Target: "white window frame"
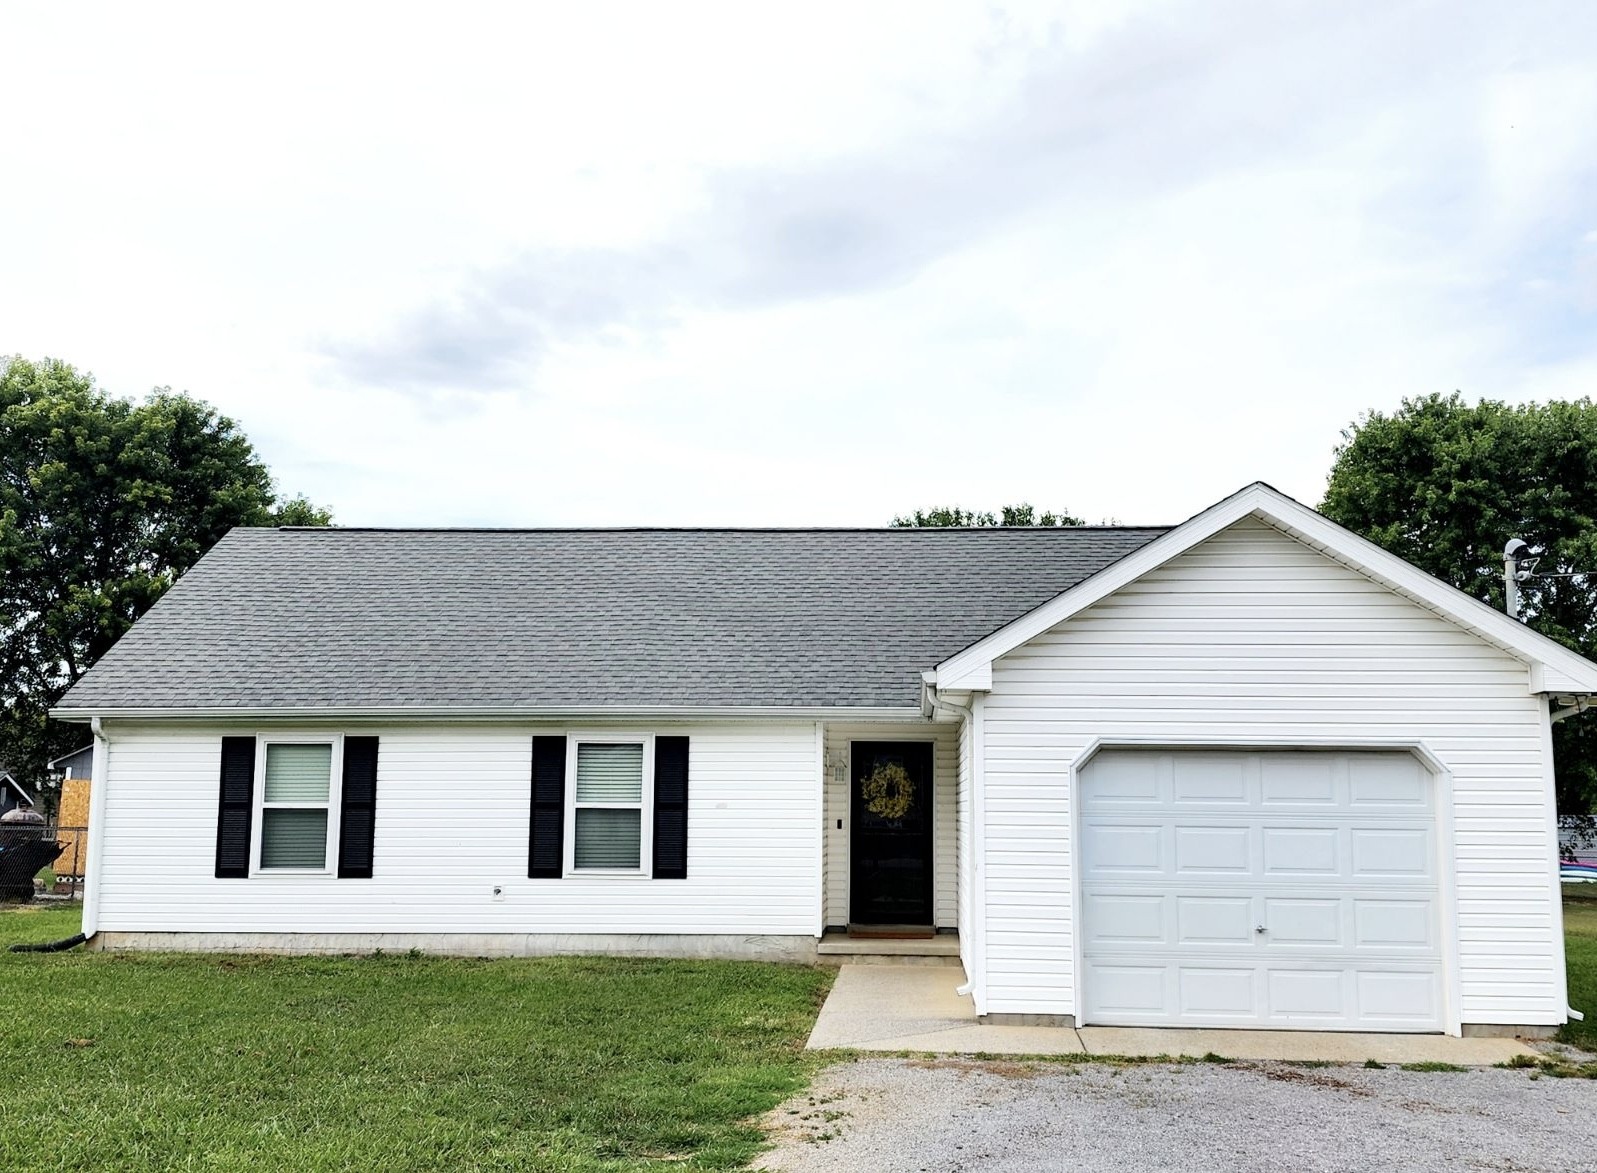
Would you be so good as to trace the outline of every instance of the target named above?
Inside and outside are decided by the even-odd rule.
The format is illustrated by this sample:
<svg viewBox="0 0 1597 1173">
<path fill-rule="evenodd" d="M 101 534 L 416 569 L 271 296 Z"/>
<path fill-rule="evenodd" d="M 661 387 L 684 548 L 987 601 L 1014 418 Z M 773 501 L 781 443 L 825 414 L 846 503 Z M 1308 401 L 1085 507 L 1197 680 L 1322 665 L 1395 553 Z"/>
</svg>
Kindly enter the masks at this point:
<svg viewBox="0 0 1597 1173">
<path fill-rule="evenodd" d="M 256 746 L 251 839 L 251 876 L 319 876 L 336 874 L 341 802 L 343 737 L 339 734 L 313 733 L 257 735 Z M 300 802 L 267 804 L 264 798 L 267 749 L 272 744 L 306 745 L 326 744 L 331 746 L 328 800 L 327 840 L 323 868 L 263 867 L 261 861 L 264 826 L 263 812 L 268 809 L 316 809 L 321 805 Z"/>
<path fill-rule="evenodd" d="M 654 734 L 601 731 L 567 733 L 563 839 L 563 875 L 569 878 L 649 879 L 652 875 L 652 859 L 654 768 Z M 577 761 L 580 746 L 585 744 L 638 745 L 642 747 L 642 788 L 641 803 L 580 803 L 583 809 L 640 809 L 640 865 L 636 869 L 592 868 L 577 868 L 575 862 L 576 791 Z"/>
</svg>

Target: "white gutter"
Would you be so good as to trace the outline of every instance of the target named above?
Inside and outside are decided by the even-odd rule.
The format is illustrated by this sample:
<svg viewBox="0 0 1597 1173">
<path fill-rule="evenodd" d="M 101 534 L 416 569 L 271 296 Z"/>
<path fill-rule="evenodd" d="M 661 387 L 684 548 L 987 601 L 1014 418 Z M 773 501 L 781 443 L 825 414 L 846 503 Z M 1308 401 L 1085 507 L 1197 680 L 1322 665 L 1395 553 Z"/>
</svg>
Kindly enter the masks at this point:
<svg viewBox="0 0 1597 1173">
<path fill-rule="evenodd" d="M 82 928 L 85 937 L 92 937 L 97 932 L 105 832 L 105 811 L 109 781 L 108 774 L 109 744 L 99 717 L 93 717 L 90 722 L 93 735 L 93 752 L 90 787 L 90 804 Z"/>
<path fill-rule="evenodd" d="M 87 724 L 99 719 L 137 720 L 156 719 L 187 720 L 367 720 L 504 721 L 594 719 L 683 719 L 788 718 L 807 721 L 822 719 L 845 721 L 901 720 L 923 716 L 921 709 L 915 706 L 680 706 L 658 705 L 626 706 L 462 706 L 442 708 L 425 706 L 338 706 L 230 707 L 219 706 L 186 708 L 156 707 L 54 708 L 49 715 L 57 720 Z"/>
</svg>

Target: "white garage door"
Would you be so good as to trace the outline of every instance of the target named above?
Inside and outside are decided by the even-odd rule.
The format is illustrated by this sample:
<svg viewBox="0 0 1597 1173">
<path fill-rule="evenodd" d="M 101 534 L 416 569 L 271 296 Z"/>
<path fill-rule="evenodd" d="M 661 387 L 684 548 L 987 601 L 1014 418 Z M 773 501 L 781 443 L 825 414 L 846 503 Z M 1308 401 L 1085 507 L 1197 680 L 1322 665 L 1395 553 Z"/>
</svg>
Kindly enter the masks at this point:
<svg viewBox="0 0 1597 1173">
<path fill-rule="evenodd" d="M 1419 1031 L 1444 1029 L 1434 779 L 1409 753 L 1163 751 L 1114 749 L 1101 752 L 1082 771 L 1080 793 L 1084 977 L 1081 1019 L 1098 1024 Z"/>
</svg>

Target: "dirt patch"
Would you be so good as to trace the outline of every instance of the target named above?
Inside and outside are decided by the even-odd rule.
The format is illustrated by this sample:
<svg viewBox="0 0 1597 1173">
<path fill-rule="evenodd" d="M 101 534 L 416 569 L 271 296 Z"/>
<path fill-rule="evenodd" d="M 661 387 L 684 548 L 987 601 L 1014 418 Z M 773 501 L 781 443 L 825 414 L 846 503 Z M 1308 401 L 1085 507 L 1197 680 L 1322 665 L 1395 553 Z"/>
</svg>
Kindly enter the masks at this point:
<svg viewBox="0 0 1597 1173">
<path fill-rule="evenodd" d="M 1242 1065 L 1242 1069 L 1256 1072 L 1271 1080 L 1279 1082 L 1304 1084 L 1317 1087 L 1346 1091 L 1353 1095 L 1366 1096 L 1371 1094 L 1367 1089 L 1359 1087 L 1314 1068 L 1308 1069 L 1290 1066 L 1264 1065 Z"/>
<path fill-rule="evenodd" d="M 1042 1071 L 1040 1064 L 1008 1060 L 982 1060 L 953 1058 L 949 1059 L 919 1059 L 906 1061 L 906 1066 L 927 1070 L 953 1071 L 968 1074 L 985 1074 L 1012 1080 L 1027 1080 L 1036 1078 Z"/>
</svg>

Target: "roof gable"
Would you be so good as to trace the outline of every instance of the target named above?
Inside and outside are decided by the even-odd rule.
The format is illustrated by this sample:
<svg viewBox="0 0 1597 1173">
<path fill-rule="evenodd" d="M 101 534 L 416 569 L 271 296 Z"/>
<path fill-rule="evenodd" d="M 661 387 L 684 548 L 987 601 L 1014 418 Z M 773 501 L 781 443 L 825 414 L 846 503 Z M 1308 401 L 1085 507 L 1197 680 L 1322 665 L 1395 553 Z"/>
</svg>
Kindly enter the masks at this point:
<svg viewBox="0 0 1597 1173">
<path fill-rule="evenodd" d="M 13 792 L 21 803 L 28 806 L 34 806 L 34 800 L 23 787 L 8 770 L 0 768 L 0 785 Z"/>
<path fill-rule="evenodd" d="M 69 770 L 87 770 L 91 768 L 94 748 L 92 743 L 47 762 L 47 769 L 54 771 Z"/>
<path fill-rule="evenodd" d="M 1587 694 L 1597 692 L 1597 665 L 1519 622 L 1425 572 L 1263 483 L 1253 483 L 1041 606 L 938 664 L 933 676 L 938 689 L 989 689 L 993 661 L 1077 614 L 1246 517 L 1256 517 L 1353 570 L 1442 617 L 1527 664 L 1531 692 Z"/>
</svg>

